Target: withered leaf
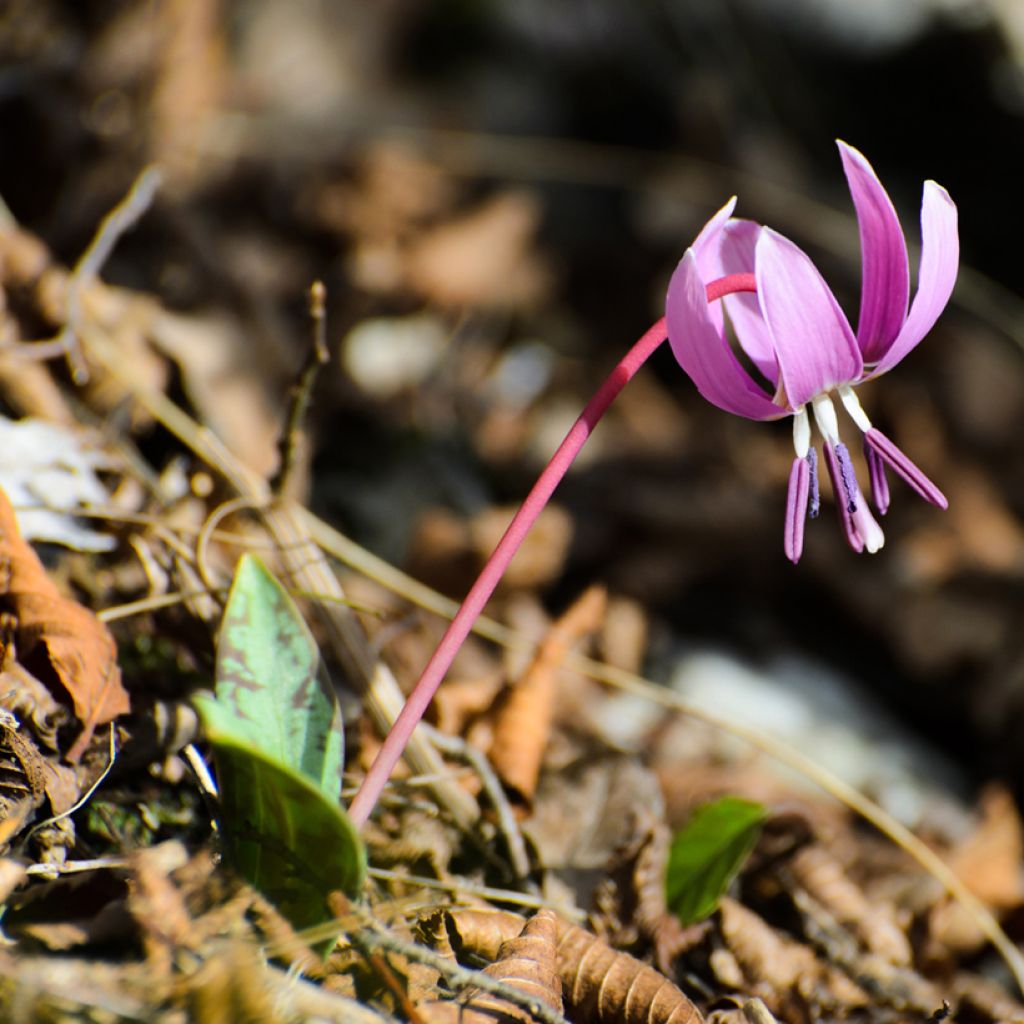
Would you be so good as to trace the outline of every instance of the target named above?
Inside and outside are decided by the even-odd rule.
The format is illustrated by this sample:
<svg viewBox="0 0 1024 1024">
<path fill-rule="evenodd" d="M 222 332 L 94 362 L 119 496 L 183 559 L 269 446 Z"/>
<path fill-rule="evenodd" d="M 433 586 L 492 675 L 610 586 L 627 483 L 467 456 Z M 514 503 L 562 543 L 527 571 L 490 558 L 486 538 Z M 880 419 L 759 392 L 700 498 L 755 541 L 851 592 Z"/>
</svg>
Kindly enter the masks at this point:
<svg viewBox="0 0 1024 1024">
<path fill-rule="evenodd" d="M 122 684 L 114 639 L 108 630 L 89 610 L 62 595 L 48 575 L 35 552 L 21 537 L 14 512 L 6 495 L 0 491 L 0 606 L 16 618 L 15 640 L 18 660 L 38 678 L 70 700 L 74 713 L 82 724 L 82 732 L 66 756 L 69 761 L 77 760 L 85 750 L 96 727 L 109 722 L 129 710 L 129 697 Z"/>
</svg>

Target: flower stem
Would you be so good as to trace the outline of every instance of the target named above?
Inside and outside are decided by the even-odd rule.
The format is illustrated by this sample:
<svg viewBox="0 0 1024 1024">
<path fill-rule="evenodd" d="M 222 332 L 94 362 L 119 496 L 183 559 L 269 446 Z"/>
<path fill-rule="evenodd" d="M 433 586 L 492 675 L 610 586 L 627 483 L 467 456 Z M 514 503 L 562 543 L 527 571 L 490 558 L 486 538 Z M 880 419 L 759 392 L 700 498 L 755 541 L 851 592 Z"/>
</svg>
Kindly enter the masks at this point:
<svg viewBox="0 0 1024 1024">
<path fill-rule="evenodd" d="M 646 331 L 617 365 L 588 403 L 542 472 L 516 514 L 455 615 L 384 741 L 348 810 L 348 815 L 358 829 L 366 822 L 416 726 L 422 718 L 444 676 L 523 540 L 598 422 L 624 387 L 667 337 L 666 320 L 662 318 Z M 712 301 L 734 291 L 754 291 L 753 274 L 739 274 L 718 280 L 707 286 L 708 300 Z"/>
</svg>

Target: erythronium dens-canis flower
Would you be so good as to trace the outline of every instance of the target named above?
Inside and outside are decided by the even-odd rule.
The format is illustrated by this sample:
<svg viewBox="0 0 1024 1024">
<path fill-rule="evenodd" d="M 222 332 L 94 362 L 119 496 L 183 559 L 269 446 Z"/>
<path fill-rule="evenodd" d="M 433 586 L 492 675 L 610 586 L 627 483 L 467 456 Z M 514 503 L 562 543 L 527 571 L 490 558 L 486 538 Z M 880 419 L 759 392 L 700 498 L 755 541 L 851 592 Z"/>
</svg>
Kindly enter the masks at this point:
<svg viewBox="0 0 1024 1024">
<path fill-rule="evenodd" d="M 759 421 L 793 415 L 796 453 L 789 481 L 784 550 L 795 563 L 802 552 L 805 517 L 818 514 L 816 452 L 811 446 L 811 413 L 823 437 L 826 463 L 838 498 L 847 540 L 857 550 L 877 551 L 885 538 L 860 493 L 848 451 L 840 440 L 832 393 L 837 394 L 864 437 L 873 501 L 881 514 L 890 503 L 884 466 L 889 465 L 929 502 L 945 508 L 942 492 L 887 438 L 872 426 L 851 389 L 895 366 L 930 330 L 950 297 L 958 266 L 957 210 L 943 188 L 926 181 L 922 209 L 922 253 L 917 292 L 908 309 L 909 269 L 905 241 L 893 205 L 864 156 L 841 141 L 839 146 L 860 226 L 863 272 L 860 318 L 856 335 L 819 272 L 796 245 L 770 229 L 732 216 L 733 199 L 709 221 L 678 266 L 668 290 L 666 315 L 641 336 L 592 397 L 533 486 L 459 608 L 394 723 L 348 810 L 358 828 L 366 822 L 412 733 L 515 552 L 595 426 L 628 381 L 667 337 L 678 360 L 707 400 L 730 412 Z M 726 312 L 747 360 L 771 386 L 773 394 L 760 386 L 731 350 L 725 331 Z"/>
<path fill-rule="evenodd" d="M 847 540 L 856 551 L 877 551 L 884 542 L 884 534 L 860 492 L 849 453 L 840 436 L 833 395 L 837 396 L 862 433 L 873 502 L 880 515 L 888 510 L 889 492 L 885 469 L 888 465 L 924 499 L 943 509 L 948 505 L 942 493 L 889 438 L 873 427 L 852 389 L 894 368 L 929 332 L 948 301 L 956 279 L 959 254 L 956 208 L 945 189 L 932 181 L 925 181 L 921 213 L 922 246 L 917 293 L 909 304 L 909 263 L 904 235 L 891 200 L 862 153 L 839 140 L 838 145 L 859 225 L 862 253 L 862 283 L 860 313 L 856 333 L 810 258 L 795 244 L 768 227 L 733 217 L 734 198 L 709 221 L 675 270 L 668 290 L 666 316 L 669 340 L 675 356 L 705 398 L 725 410 L 757 421 L 793 416 L 795 456 L 789 479 L 784 542 L 785 554 L 795 563 L 802 553 L 805 518 L 816 516 L 819 509 L 817 455 L 811 444 L 811 415 L 822 436 L 824 454 Z M 718 303 L 708 303 L 705 283 L 739 274 L 753 275 L 756 291 L 728 294 Z M 772 393 L 760 385 L 732 351 L 726 332 L 725 315 L 748 363 L 770 386 Z"/>
</svg>

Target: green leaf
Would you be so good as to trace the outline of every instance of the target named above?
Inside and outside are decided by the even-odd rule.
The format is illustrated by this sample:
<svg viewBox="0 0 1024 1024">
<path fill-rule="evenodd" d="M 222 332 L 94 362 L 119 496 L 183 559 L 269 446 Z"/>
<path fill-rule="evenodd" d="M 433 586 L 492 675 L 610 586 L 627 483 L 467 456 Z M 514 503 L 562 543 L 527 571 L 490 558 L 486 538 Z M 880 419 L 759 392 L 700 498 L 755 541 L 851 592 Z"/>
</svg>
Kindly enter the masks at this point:
<svg viewBox="0 0 1024 1024">
<path fill-rule="evenodd" d="M 669 908 L 686 924 L 696 923 L 710 915 L 754 846 L 767 813 L 766 808 L 755 802 L 733 797 L 725 797 L 696 809 L 683 829 L 675 835 L 669 855 L 666 873 L 666 895 Z"/>
<path fill-rule="evenodd" d="M 218 701 L 234 714 L 254 746 L 273 759 L 314 781 L 330 800 L 340 797 L 343 767 L 343 732 L 339 705 L 321 668 L 318 649 L 305 621 L 289 594 L 257 558 L 247 553 L 240 559 L 223 617 L 217 647 L 215 692 Z"/>
<path fill-rule="evenodd" d="M 340 805 L 326 796 L 320 787 L 253 744 L 248 723 L 238 719 L 231 709 L 206 693 L 192 698 L 215 756 L 220 800 L 222 841 L 226 858 L 261 892 L 269 898 L 296 929 L 308 928 L 330 919 L 325 897 L 333 890 L 341 890 L 354 897 L 359 894 L 366 872 L 366 854 L 358 832 Z"/>
</svg>

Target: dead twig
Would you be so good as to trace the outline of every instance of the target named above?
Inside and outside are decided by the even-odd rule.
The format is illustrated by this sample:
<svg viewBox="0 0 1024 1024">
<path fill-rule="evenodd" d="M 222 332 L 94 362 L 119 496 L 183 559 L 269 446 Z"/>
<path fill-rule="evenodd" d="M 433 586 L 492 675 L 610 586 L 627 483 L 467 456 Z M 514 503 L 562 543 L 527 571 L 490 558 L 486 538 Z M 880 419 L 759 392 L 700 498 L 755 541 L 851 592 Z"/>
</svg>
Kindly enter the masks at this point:
<svg viewBox="0 0 1024 1024">
<path fill-rule="evenodd" d="M 56 336 L 49 340 L 18 346 L 18 354 L 40 360 L 62 355 L 66 358 L 72 379 L 78 385 L 88 383 L 89 374 L 80 343 L 81 295 L 82 289 L 97 276 L 122 235 L 132 227 L 151 206 L 163 178 L 157 166 L 149 166 L 140 173 L 125 196 L 104 218 L 92 240 L 77 262 L 67 281 L 65 300 L 65 323 Z"/>
<path fill-rule="evenodd" d="M 425 728 L 436 746 L 444 753 L 462 760 L 471 766 L 478 776 L 484 791 L 491 802 L 497 817 L 498 828 L 505 840 L 515 880 L 524 880 L 530 872 L 529 859 L 523 837 L 513 810 L 499 779 L 486 755 L 471 744 L 460 738 L 448 736 L 427 724 Z"/>
<path fill-rule="evenodd" d="M 305 426 L 314 386 L 320 370 L 329 362 L 330 355 L 326 342 L 326 289 L 322 281 L 315 280 L 309 290 L 309 309 L 313 331 L 312 344 L 307 353 L 307 357 L 291 390 L 291 401 L 285 427 L 282 433 L 279 446 L 280 464 L 277 474 L 270 480 L 270 487 L 275 496 L 289 495 L 299 455 L 305 440 Z"/>
</svg>

